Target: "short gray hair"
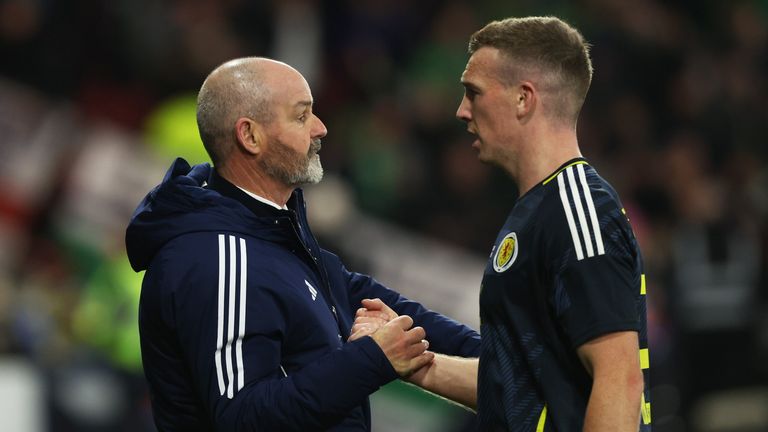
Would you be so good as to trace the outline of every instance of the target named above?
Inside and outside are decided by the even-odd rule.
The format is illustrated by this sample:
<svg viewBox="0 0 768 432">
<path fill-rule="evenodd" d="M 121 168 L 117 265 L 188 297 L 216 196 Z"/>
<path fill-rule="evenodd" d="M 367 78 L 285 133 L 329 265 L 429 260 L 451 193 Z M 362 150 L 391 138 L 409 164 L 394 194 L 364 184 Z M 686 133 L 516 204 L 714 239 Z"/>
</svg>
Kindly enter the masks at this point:
<svg viewBox="0 0 768 432">
<path fill-rule="evenodd" d="M 214 165 L 223 165 L 231 152 L 235 147 L 235 123 L 239 117 L 247 117 L 263 124 L 269 124 L 274 117 L 271 107 L 271 91 L 265 83 L 262 68 L 258 67 L 255 57 L 234 60 L 223 64 L 209 74 L 198 93 L 196 114 L 199 133 L 204 146 Z"/>
</svg>

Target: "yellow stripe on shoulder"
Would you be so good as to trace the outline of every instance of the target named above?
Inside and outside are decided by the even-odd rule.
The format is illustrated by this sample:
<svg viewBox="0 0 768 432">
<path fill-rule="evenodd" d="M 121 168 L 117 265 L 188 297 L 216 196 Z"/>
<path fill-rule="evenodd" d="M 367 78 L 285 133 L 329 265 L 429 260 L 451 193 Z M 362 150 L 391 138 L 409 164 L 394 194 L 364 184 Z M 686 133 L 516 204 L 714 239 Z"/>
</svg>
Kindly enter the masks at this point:
<svg viewBox="0 0 768 432">
<path fill-rule="evenodd" d="M 573 166 L 583 164 L 588 164 L 587 161 L 577 161 L 570 164 L 560 169 L 545 180 L 544 180 L 542 184 L 545 185 L 551 181 L 555 178 L 563 171 Z"/>
</svg>

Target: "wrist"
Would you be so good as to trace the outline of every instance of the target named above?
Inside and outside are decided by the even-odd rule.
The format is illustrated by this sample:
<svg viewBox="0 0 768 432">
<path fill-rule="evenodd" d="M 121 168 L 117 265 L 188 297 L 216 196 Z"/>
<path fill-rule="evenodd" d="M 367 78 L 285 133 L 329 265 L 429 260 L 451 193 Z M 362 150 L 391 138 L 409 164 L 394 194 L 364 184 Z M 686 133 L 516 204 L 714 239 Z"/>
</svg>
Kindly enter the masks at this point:
<svg viewBox="0 0 768 432">
<path fill-rule="evenodd" d="M 381 347 L 375 339 L 369 335 L 348 343 L 356 346 L 361 351 L 370 359 L 375 369 L 382 371 L 382 381 L 381 385 L 385 384 L 399 377 L 399 375 Z"/>
</svg>

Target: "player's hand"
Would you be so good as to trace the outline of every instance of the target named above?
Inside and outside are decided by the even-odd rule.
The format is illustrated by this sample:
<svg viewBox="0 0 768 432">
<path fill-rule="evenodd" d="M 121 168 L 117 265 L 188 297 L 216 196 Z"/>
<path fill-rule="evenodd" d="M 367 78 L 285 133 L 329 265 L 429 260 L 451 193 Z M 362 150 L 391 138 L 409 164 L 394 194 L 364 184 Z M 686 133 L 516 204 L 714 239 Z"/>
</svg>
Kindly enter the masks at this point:
<svg viewBox="0 0 768 432">
<path fill-rule="evenodd" d="M 350 331 L 349 341 L 353 341 L 362 337 L 370 335 L 382 327 L 388 322 L 398 317 L 398 315 L 382 301 L 378 298 L 374 299 L 366 299 L 362 300 L 362 307 L 357 310 L 355 321 Z"/>
<path fill-rule="evenodd" d="M 436 360 L 433 357 L 433 359 L 420 368 L 414 371 L 409 375 L 409 376 L 402 378 L 408 382 L 423 388 L 427 388 L 427 380 L 429 377 L 431 370 L 434 369 Z M 426 351 L 424 352 L 428 353 L 431 351 Z"/>
<path fill-rule="evenodd" d="M 430 363 L 434 357 L 434 353 L 426 351 L 429 345 L 425 338 L 426 334 L 423 328 L 419 327 L 410 328 L 414 324 L 411 317 L 403 315 L 392 320 L 370 335 L 382 350 L 397 373 L 402 377 L 408 377 L 415 371 Z"/>
<path fill-rule="evenodd" d="M 398 314 L 377 297 L 373 299 L 362 299 L 362 307 L 357 310 L 356 317 L 363 317 L 378 318 L 383 319 L 386 323 L 398 317 Z"/>
<path fill-rule="evenodd" d="M 370 317 L 357 317 L 350 331 L 350 336 L 348 339 L 350 342 L 372 334 L 387 324 L 387 321 L 380 318 Z"/>
</svg>

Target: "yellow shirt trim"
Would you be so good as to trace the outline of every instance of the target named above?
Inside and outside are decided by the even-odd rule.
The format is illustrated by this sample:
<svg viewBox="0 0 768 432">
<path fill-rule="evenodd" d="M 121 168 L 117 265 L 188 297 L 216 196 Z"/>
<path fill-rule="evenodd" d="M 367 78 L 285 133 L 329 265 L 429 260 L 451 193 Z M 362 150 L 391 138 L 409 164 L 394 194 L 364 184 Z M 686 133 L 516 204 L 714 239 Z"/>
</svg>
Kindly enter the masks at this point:
<svg viewBox="0 0 768 432">
<path fill-rule="evenodd" d="M 545 422 L 546 422 L 547 408 L 546 403 L 540 415 L 537 426 L 536 431 L 537 432 L 544 432 Z"/>
<path fill-rule="evenodd" d="M 544 181 L 542 184 L 545 185 L 555 178 L 558 175 L 563 171 L 568 168 L 577 165 L 584 164 L 588 164 L 587 161 L 576 161 L 560 169 Z"/>
</svg>

